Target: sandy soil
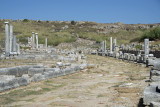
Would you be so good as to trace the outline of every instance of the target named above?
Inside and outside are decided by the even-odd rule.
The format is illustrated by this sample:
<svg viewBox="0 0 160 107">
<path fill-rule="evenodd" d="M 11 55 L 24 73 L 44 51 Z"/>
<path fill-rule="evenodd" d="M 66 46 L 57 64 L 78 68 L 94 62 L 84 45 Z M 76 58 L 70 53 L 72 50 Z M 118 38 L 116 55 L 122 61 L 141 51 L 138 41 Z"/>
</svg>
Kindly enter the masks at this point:
<svg viewBox="0 0 160 107">
<path fill-rule="evenodd" d="M 120 60 L 108 57 L 97 56 L 93 55 L 89 55 L 87 58 L 87 62 L 95 65 L 95 68 L 89 68 L 83 71 L 68 75 L 39 82 L 37 83 L 31 83 L 30 85 L 7 91 L 0 93 L 0 104 L 3 105 L 13 106 L 36 107 L 46 106 L 50 107 L 54 106 L 55 107 L 64 107 L 62 106 L 69 107 L 136 107 L 138 104 L 140 98 L 142 97 L 144 88 L 149 84 L 145 82 L 149 77 L 149 68 L 147 68 L 143 65 L 132 63 L 134 62 L 120 61 Z"/>
</svg>

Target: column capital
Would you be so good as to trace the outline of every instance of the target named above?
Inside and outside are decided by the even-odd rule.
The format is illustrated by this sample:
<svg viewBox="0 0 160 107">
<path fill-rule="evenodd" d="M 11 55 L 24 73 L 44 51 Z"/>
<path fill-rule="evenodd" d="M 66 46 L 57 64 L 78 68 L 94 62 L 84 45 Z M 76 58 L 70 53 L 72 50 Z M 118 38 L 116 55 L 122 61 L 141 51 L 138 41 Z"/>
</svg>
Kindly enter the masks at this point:
<svg viewBox="0 0 160 107">
<path fill-rule="evenodd" d="M 4 22 L 5 24 L 9 24 L 9 22 Z"/>
</svg>

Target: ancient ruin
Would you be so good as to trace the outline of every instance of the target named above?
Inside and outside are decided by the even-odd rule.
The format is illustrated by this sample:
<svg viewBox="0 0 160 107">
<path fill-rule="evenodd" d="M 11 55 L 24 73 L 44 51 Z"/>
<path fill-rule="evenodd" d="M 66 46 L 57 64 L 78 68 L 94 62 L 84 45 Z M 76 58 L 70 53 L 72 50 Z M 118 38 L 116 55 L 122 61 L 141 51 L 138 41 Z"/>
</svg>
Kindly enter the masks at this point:
<svg viewBox="0 0 160 107">
<path fill-rule="evenodd" d="M 160 54 L 150 49 L 151 45 L 149 39 L 144 39 L 144 43 L 140 43 L 122 44 L 120 45 L 117 43 L 118 39 L 114 37 L 113 41 L 111 36 L 98 43 L 94 42 L 90 42 L 90 47 L 84 46 L 85 42 L 88 43 L 88 41 L 83 39 L 78 38 L 76 42 L 79 41 L 84 45 L 83 47 L 71 44 L 77 46 L 75 47 L 62 49 L 48 45 L 48 40 L 47 36 L 43 35 L 43 44 L 41 44 L 39 38 L 42 33 L 34 32 L 30 31 L 30 36 L 27 36 L 27 44 L 20 43 L 16 36 L 14 32 L 14 26 L 9 23 L 10 22 L 5 22 L 5 48 L 4 53 L 1 52 L 0 57 L 3 62 L 10 60 L 13 61 L 12 64 L 8 63 L 5 67 L 1 66 L 0 71 L 0 92 L 2 93 L 8 90 L 15 89 L 22 86 L 27 86 L 33 83 L 48 81 L 53 78 L 57 79 L 57 77 L 66 78 L 65 76 L 71 74 L 76 74 L 76 72 L 88 72 L 89 75 L 90 70 L 97 70 L 98 74 L 95 74 L 99 77 L 106 75 L 104 72 L 107 72 L 109 76 L 113 75 L 118 78 L 125 72 L 121 72 L 115 75 L 111 72 L 105 71 L 104 67 L 100 67 L 103 72 L 98 71 L 99 66 L 101 66 L 107 62 L 102 63 L 101 60 L 96 59 L 100 64 L 95 65 L 91 63 L 88 63 L 87 57 L 93 57 L 101 56 L 101 58 L 105 60 L 111 58 L 112 59 L 116 59 L 117 63 L 112 68 L 113 70 L 117 66 L 123 62 L 127 65 L 128 64 L 136 64 L 133 66 L 142 66 L 150 69 L 150 74 L 148 71 L 149 78 L 145 81 L 150 83 L 143 91 L 143 101 L 142 105 L 151 106 L 159 106 L 160 92 L 160 82 L 159 84 L 160 78 L 159 79 L 160 72 Z M 129 82 L 135 77 L 131 77 L 126 79 L 127 83 L 122 83 L 117 85 L 112 78 L 106 78 L 107 80 L 111 79 L 108 84 L 114 83 L 115 86 L 110 86 L 111 90 L 113 87 L 119 91 L 122 91 L 123 87 L 129 90 L 134 83 Z M 88 90 L 96 88 L 93 84 L 93 86 L 86 89 Z M 106 80 L 104 78 L 101 83 L 102 87 Z M 94 45 L 99 47 L 97 48 L 90 48 Z M 101 97 L 106 96 L 101 94 L 96 97 Z M 58 46 L 66 46 L 67 42 L 66 44 L 61 44 Z M 98 78 L 92 76 L 87 78 Z M 141 49 L 136 49 L 138 45 Z M 113 63 L 112 61 L 107 63 Z M 126 69 L 121 68 L 125 71 Z"/>
</svg>

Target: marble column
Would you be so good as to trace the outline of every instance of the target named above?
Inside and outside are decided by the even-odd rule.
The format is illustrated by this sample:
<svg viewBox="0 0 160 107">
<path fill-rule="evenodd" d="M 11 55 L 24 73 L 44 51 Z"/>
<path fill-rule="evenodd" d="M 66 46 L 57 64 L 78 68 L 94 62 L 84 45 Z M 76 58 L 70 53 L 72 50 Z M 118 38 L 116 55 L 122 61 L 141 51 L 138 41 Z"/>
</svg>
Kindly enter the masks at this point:
<svg viewBox="0 0 160 107">
<path fill-rule="evenodd" d="M 115 37 L 114 42 L 115 48 L 117 45 L 117 39 Z"/>
<path fill-rule="evenodd" d="M 116 45 L 116 38 L 114 38 L 113 43 L 113 51 L 115 51 Z"/>
<path fill-rule="evenodd" d="M 13 35 L 13 45 L 12 43 L 13 47 L 13 52 L 16 52 L 17 48 L 16 50 L 16 36 Z"/>
<path fill-rule="evenodd" d="M 104 40 L 102 43 L 102 51 L 104 54 Z"/>
<path fill-rule="evenodd" d="M 112 37 L 110 37 L 110 51 L 112 54 Z"/>
<path fill-rule="evenodd" d="M 45 47 L 47 51 L 47 38 L 45 38 Z"/>
<path fill-rule="evenodd" d="M 35 38 L 34 34 L 36 33 L 32 32 L 32 49 L 36 48 L 35 47 Z"/>
<path fill-rule="evenodd" d="M 106 44 L 107 46 L 106 41 L 105 39 L 105 44 L 104 51 L 106 54 Z"/>
<path fill-rule="evenodd" d="M 9 50 L 10 52 L 9 46 L 10 48 L 9 39 L 9 22 L 5 22 L 5 55 L 8 56 L 9 56 Z"/>
<path fill-rule="evenodd" d="M 149 55 L 149 39 L 145 39 L 144 42 L 144 51 L 145 57 L 148 57 Z"/>
<path fill-rule="evenodd" d="M 16 43 L 16 50 L 17 54 L 20 54 L 20 47 L 18 43 Z"/>
<path fill-rule="evenodd" d="M 38 49 L 38 33 L 35 33 L 36 37 L 36 49 Z"/>
<path fill-rule="evenodd" d="M 13 40 L 13 26 L 11 24 L 10 29 L 10 52 L 14 51 L 13 50 L 12 42 Z"/>
</svg>

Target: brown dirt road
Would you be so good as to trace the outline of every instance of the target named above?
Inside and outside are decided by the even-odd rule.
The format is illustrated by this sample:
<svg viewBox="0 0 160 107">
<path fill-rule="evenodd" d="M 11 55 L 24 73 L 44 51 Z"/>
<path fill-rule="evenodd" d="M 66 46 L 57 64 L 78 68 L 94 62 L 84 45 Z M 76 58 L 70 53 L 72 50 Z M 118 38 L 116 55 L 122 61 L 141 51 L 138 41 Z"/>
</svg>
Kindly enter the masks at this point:
<svg viewBox="0 0 160 107">
<path fill-rule="evenodd" d="M 112 58 L 92 55 L 88 55 L 87 62 L 95 65 L 95 68 L 89 68 L 86 70 L 72 74 L 43 81 L 36 83 L 31 83 L 30 85 L 11 90 L 0 93 L 0 105 L 14 106 L 35 107 L 46 107 L 44 106 L 50 107 L 54 106 L 55 107 L 112 107 L 136 107 L 138 103 L 140 98 L 143 94 L 144 88 L 149 84 L 145 82 L 149 77 L 149 68 L 145 68 L 144 65 L 135 64 L 130 62 L 122 61 Z"/>
</svg>

